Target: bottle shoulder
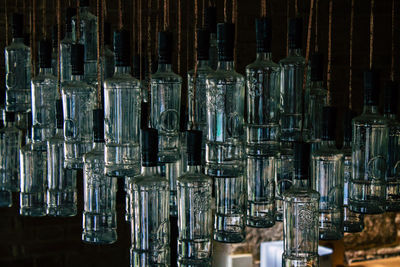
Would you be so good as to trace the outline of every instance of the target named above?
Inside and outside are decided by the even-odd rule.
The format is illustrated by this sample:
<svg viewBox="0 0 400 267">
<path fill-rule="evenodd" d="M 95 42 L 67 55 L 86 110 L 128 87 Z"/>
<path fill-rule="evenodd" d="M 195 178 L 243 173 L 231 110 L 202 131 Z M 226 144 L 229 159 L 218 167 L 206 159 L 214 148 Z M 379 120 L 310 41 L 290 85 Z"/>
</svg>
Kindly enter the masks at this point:
<svg viewBox="0 0 400 267">
<path fill-rule="evenodd" d="M 282 67 L 286 67 L 292 65 L 305 65 L 305 58 L 302 56 L 293 56 L 293 55 L 282 59 L 282 60 L 279 61 L 279 65 Z"/>
<path fill-rule="evenodd" d="M 198 74 L 196 75 L 206 75 L 206 76 L 213 73 L 214 71 L 211 67 L 207 66 L 203 66 L 198 68 L 196 73 Z M 195 69 L 192 69 L 188 71 L 188 75 L 189 77 L 193 77 L 195 73 Z"/>
<path fill-rule="evenodd" d="M 57 78 L 52 74 L 49 73 L 45 74 L 40 74 L 34 77 L 31 81 L 33 84 L 36 84 L 41 83 L 39 84 L 46 83 L 52 83 L 56 85 L 57 83 Z"/>
<path fill-rule="evenodd" d="M 161 176 L 157 174 L 153 174 L 155 175 L 139 175 L 134 177 L 131 181 L 131 182 L 133 185 L 142 186 L 158 186 L 156 185 L 164 186 L 168 186 L 168 180 L 164 177 Z"/>
<path fill-rule="evenodd" d="M 126 85 L 124 86 L 125 88 L 123 89 L 126 89 L 126 87 L 132 87 L 132 89 L 136 87 L 140 87 L 140 81 L 135 78 L 128 73 L 115 73 L 112 77 L 105 80 L 104 82 L 104 86 L 106 89 L 110 87 L 114 87 L 117 85 Z"/>
<path fill-rule="evenodd" d="M 28 53 L 30 52 L 30 47 L 26 46 L 24 43 L 20 42 L 12 42 L 10 45 L 5 48 L 6 52 L 17 51 L 17 50 L 22 51 Z"/>
<path fill-rule="evenodd" d="M 212 180 L 213 181 L 211 177 L 206 175 L 202 173 L 186 173 L 178 178 L 177 181 L 181 183 L 187 183 L 200 182 L 204 182 L 212 184 Z"/>
<path fill-rule="evenodd" d="M 90 151 L 83 155 L 83 160 L 86 164 L 87 163 L 94 161 L 104 161 L 104 149 L 93 149 Z"/>
<path fill-rule="evenodd" d="M 216 83 L 225 82 L 229 82 L 244 83 L 244 76 L 238 73 L 234 70 L 224 70 L 218 69 L 212 73 L 211 73 L 205 78 L 209 81 L 215 81 Z"/>
<path fill-rule="evenodd" d="M 312 158 L 314 159 L 329 158 L 337 160 L 343 159 L 344 154 L 343 153 L 342 151 L 334 147 L 325 147 L 323 146 L 312 153 Z"/>
<path fill-rule="evenodd" d="M 388 126 L 388 119 L 378 113 L 364 113 L 359 116 L 354 118 L 353 117 L 352 124 L 361 127 L 359 126 L 369 127 L 373 125 L 376 126 Z"/>
<path fill-rule="evenodd" d="M 297 188 L 293 186 L 292 187 L 284 192 L 283 195 L 285 201 L 300 202 L 314 202 L 319 200 L 320 196 L 320 194 L 316 191 L 310 188 Z"/>
<path fill-rule="evenodd" d="M 264 70 L 278 71 L 276 72 L 280 71 L 280 67 L 279 64 L 276 63 L 271 60 L 260 60 L 256 59 L 255 61 L 250 64 L 246 66 L 246 72 L 252 72 L 261 70 L 266 71 Z"/>
<path fill-rule="evenodd" d="M 83 81 L 64 81 L 62 84 L 62 90 L 65 92 L 72 92 L 70 91 L 77 92 L 96 92 L 96 89 L 92 86 Z"/>
<path fill-rule="evenodd" d="M 153 74 L 151 78 L 151 82 L 156 82 L 160 80 L 165 80 L 171 82 L 181 83 L 182 81 L 182 77 L 172 71 L 157 71 L 157 72 Z"/>
<path fill-rule="evenodd" d="M 310 98 L 311 97 L 315 96 L 318 97 L 326 97 L 328 92 L 326 88 L 322 87 L 311 87 L 309 91 Z"/>
</svg>

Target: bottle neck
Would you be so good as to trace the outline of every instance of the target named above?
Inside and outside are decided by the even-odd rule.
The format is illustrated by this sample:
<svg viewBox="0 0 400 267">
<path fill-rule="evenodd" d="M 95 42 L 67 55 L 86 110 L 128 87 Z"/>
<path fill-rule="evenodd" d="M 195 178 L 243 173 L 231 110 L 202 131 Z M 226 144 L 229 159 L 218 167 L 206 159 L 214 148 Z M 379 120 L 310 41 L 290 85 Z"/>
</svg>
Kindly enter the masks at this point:
<svg viewBox="0 0 400 267">
<path fill-rule="evenodd" d="M 207 67 L 209 66 L 209 64 L 208 60 L 198 60 L 197 65 L 198 68 Z"/>
<path fill-rule="evenodd" d="M 94 143 L 93 141 L 93 150 L 104 150 L 104 147 L 105 143 L 103 142 L 99 142 L 95 141 Z"/>
<path fill-rule="evenodd" d="M 129 66 L 115 66 L 115 73 L 123 74 L 130 73 L 131 71 L 131 67 Z"/>
<path fill-rule="evenodd" d="M 271 61 L 272 59 L 272 53 L 270 52 L 257 52 L 256 57 L 257 60 Z"/>
<path fill-rule="evenodd" d="M 218 65 L 217 69 L 220 70 L 234 70 L 234 61 L 218 61 Z"/>
<path fill-rule="evenodd" d="M 336 144 L 335 140 L 321 140 L 321 147 L 323 147 L 336 148 Z"/>
<path fill-rule="evenodd" d="M 187 168 L 187 172 L 190 173 L 202 173 L 201 166 L 202 165 L 188 165 Z"/>
<path fill-rule="evenodd" d="M 343 144 L 343 149 L 350 148 L 352 147 L 351 142 L 352 141 L 344 141 Z"/>
<path fill-rule="evenodd" d="M 40 67 L 39 70 L 39 74 L 45 75 L 48 74 L 52 74 L 53 72 L 53 71 L 51 67 Z"/>
<path fill-rule="evenodd" d="M 166 63 L 159 63 L 158 66 L 158 70 L 156 71 L 165 72 L 172 72 L 172 64 Z"/>
<path fill-rule="evenodd" d="M 145 176 L 149 176 L 158 174 L 158 167 L 156 166 L 142 166 L 141 170 L 141 174 Z"/>
<path fill-rule="evenodd" d="M 364 105 L 363 112 L 365 114 L 379 114 L 378 107 L 377 105 Z"/>
<path fill-rule="evenodd" d="M 396 120 L 397 118 L 396 114 L 386 113 L 385 112 L 384 117 L 392 120 Z"/>
<path fill-rule="evenodd" d="M 293 181 L 292 187 L 298 189 L 307 189 L 311 188 L 311 185 L 309 179 L 300 179 L 294 178 Z"/>
<path fill-rule="evenodd" d="M 83 75 L 71 75 L 71 80 L 74 81 L 83 81 L 84 77 Z"/>
<path fill-rule="evenodd" d="M 290 48 L 289 51 L 289 56 L 302 56 L 302 50 L 299 48 Z"/>
<path fill-rule="evenodd" d="M 323 81 L 311 81 L 311 88 L 322 88 L 323 86 Z"/>
<path fill-rule="evenodd" d="M 63 128 L 56 128 L 56 135 L 63 135 Z"/>
<path fill-rule="evenodd" d="M 15 121 L 6 121 L 5 124 L 6 127 L 11 127 L 15 126 Z"/>
</svg>

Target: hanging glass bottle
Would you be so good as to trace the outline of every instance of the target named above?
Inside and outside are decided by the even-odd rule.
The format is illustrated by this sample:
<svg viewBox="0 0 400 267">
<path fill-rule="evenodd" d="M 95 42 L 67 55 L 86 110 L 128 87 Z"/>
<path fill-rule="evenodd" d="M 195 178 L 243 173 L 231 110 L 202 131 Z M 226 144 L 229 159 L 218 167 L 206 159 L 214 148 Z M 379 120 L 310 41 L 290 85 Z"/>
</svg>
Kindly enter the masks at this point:
<svg viewBox="0 0 400 267">
<path fill-rule="evenodd" d="M 210 34 L 209 43 L 209 66 L 214 70 L 218 69 L 217 68 L 218 62 L 218 58 L 217 37 L 217 12 L 216 7 L 210 7 L 212 6 L 205 8 L 204 13 L 204 21 L 206 29 L 208 30 Z"/>
<path fill-rule="evenodd" d="M 84 155 L 84 203 L 82 240 L 89 243 L 106 244 L 114 243 L 117 239 L 117 218 L 116 205 L 117 183 L 117 178 L 113 177 L 109 177 L 104 174 L 105 161 L 104 160 L 104 110 L 100 109 L 96 109 L 92 112 L 93 126 L 93 149 Z"/>
<path fill-rule="evenodd" d="M 131 215 L 132 213 L 131 222 L 132 243 L 131 252 L 131 266 L 139 267 L 152 266 L 169 266 L 170 262 L 169 234 L 169 183 L 167 179 L 162 177 L 158 174 L 158 158 L 157 154 L 158 150 L 158 144 L 157 140 L 159 140 L 157 130 L 149 128 L 142 130 L 142 174 L 131 179 Z"/>
<path fill-rule="evenodd" d="M 282 256 L 282 267 L 304 266 L 319 267 L 318 244 L 319 229 L 318 225 L 319 193 L 311 189 L 310 177 L 309 173 L 310 165 L 310 144 L 306 143 L 294 143 L 294 177 L 292 187 L 284 193 L 284 224 L 283 228 L 284 246 L 284 252 Z"/>
<path fill-rule="evenodd" d="M 83 81 L 84 69 L 83 59 L 84 55 L 84 47 L 80 44 L 74 44 L 71 48 L 71 62 L 72 72 L 71 81 L 64 81 L 62 84 L 62 92 L 64 123 L 64 135 L 65 141 L 64 145 L 65 167 L 69 169 L 79 169 L 83 167 L 82 156 L 92 149 L 92 138 L 93 118 L 91 112 L 94 109 L 96 100 L 96 90 Z"/>
<path fill-rule="evenodd" d="M 61 40 L 60 45 L 60 76 L 61 82 L 70 81 L 72 76 L 71 69 L 71 46 L 76 42 L 73 40 L 72 31 L 72 18 L 76 13 L 76 9 L 74 8 L 67 8 L 66 10 L 65 25 L 65 35 L 63 39 Z"/>
<path fill-rule="evenodd" d="M 140 147 L 139 149 L 141 91 L 140 82 L 131 76 L 130 63 L 130 35 L 128 31 L 123 30 L 114 33 L 114 47 L 116 62 L 115 72 L 113 77 L 108 79 L 104 82 L 105 102 L 105 137 L 106 141 L 105 152 L 105 171 L 106 175 L 119 177 L 128 176 L 134 176 L 140 173 Z"/>
<path fill-rule="evenodd" d="M 388 120 L 381 115 L 378 110 L 379 94 L 379 74 L 375 71 L 372 70 L 364 72 L 364 109 L 361 115 L 353 119 L 352 159 L 353 167 L 352 176 L 349 187 L 349 207 L 351 211 L 359 213 L 370 214 L 384 213 L 386 199 L 385 195 L 386 191 L 385 175 L 387 167 L 388 143 L 389 132 L 388 125 Z"/>
</svg>

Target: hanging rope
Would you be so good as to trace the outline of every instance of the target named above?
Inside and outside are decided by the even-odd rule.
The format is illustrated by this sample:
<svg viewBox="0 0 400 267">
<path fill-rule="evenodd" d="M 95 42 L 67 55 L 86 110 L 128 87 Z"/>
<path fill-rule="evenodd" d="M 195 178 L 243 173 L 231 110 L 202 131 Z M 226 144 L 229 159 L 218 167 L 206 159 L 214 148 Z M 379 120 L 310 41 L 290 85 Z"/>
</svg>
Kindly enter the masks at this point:
<svg viewBox="0 0 400 267">
<path fill-rule="evenodd" d="M 123 16 L 122 9 L 122 4 L 121 0 L 118 0 L 118 16 L 119 14 L 118 28 L 120 31 L 123 27 L 123 23 L 122 14 Z"/>
<path fill-rule="evenodd" d="M 287 32 L 286 33 L 286 56 L 288 56 L 289 52 L 289 25 L 290 9 L 289 0 L 286 0 L 287 8 L 286 6 L 287 10 L 286 8 L 287 13 L 287 17 L 286 22 L 287 20 L 286 28 Z"/>
<path fill-rule="evenodd" d="M 132 0 L 132 40 L 133 54 L 137 53 L 136 52 L 137 47 L 136 46 L 136 27 L 135 29 L 136 21 L 136 4 L 135 0 Z"/>
<path fill-rule="evenodd" d="M 350 26 L 349 47 L 349 84 L 348 101 L 348 105 L 349 109 L 352 109 L 352 71 L 353 51 L 353 40 L 354 20 L 354 4 L 355 0 L 352 0 L 351 3 L 351 7 Z"/>
<path fill-rule="evenodd" d="M 234 62 L 236 65 L 237 61 L 237 38 L 238 34 L 237 29 L 238 29 L 237 20 L 237 0 L 232 0 L 232 23 L 234 24 L 235 28 L 234 46 Z"/>
<path fill-rule="evenodd" d="M 261 12 L 260 16 L 262 17 L 266 17 L 266 0 L 261 0 L 261 7 L 260 14 Z"/>
<path fill-rule="evenodd" d="M 197 50 L 198 49 L 197 42 L 197 33 L 196 33 L 198 21 L 198 0 L 195 0 L 194 3 L 194 54 L 194 60 L 195 64 L 194 65 L 193 86 L 193 94 L 191 99 L 190 100 L 192 103 L 192 115 L 191 113 L 192 119 L 192 125 L 190 125 L 190 129 L 195 129 L 196 121 L 195 112 L 196 100 L 195 102 L 197 91 L 197 73 L 198 69 Z"/>
<path fill-rule="evenodd" d="M 31 54 L 33 54 L 32 61 L 32 69 L 31 76 L 34 77 L 36 73 L 36 0 L 33 0 L 32 5 L 33 5 L 32 10 L 33 8 L 32 21 L 32 34 L 31 32 L 32 38 L 32 47 Z"/>
<path fill-rule="evenodd" d="M 295 16 L 298 16 L 299 15 L 298 8 L 298 0 L 295 0 L 295 7 L 294 5 L 295 9 Z"/>
<path fill-rule="evenodd" d="M 139 59 L 140 57 L 139 63 L 140 61 L 139 68 L 139 74 L 142 79 L 143 75 L 143 70 L 141 62 L 142 56 L 143 56 L 142 51 L 142 42 L 143 38 L 142 25 L 142 0 L 139 0 L 139 45 L 138 43 L 139 51 Z"/>
<path fill-rule="evenodd" d="M 147 24 L 147 51 L 148 67 L 148 71 L 149 79 L 151 79 L 152 71 L 151 64 L 152 66 L 151 53 L 151 45 L 152 41 L 151 34 L 151 8 L 152 10 L 151 0 L 148 0 L 148 5 Z M 151 88 L 150 83 L 148 83 L 148 90 L 150 93 Z M 142 59 L 140 59 L 140 65 L 142 61 Z"/>
<path fill-rule="evenodd" d="M 329 16 L 328 35 L 328 54 L 327 73 L 327 100 L 328 106 L 331 102 L 331 59 L 332 39 L 332 30 L 333 2 L 334 1 L 330 0 L 329 3 Z"/>
<path fill-rule="evenodd" d="M 5 17 L 5 41 L 6 47 L 9 43 L 9 30 L 8 15 L 7 4 L 7 0 L 4 0 Z"/>
<path fill-rule="evenodd" d="M 102 0 L 102 7 L 103 17 L 106 18 L 108 17 L 107 7 L 106 2 L 106 0 Z"/>
<path fill-rule="evenodd" d="M 46 0 L 42 0 L 42 20 L 43 18 L 42 27 L 42 34 L 45 40 L 46 39 L 47 39 L 46 21 Z"/>
<path fill-rule="evenodd" d="M 224 0 L 224 22 L 227 22 L 228 21 L 227 16 L 227 0 Z"/>
<path fill-rule="evenodd" d="M 370 34 L 369 51 L 369 68 L 372 69 L 373 59 L 373 51 L 374 33 L 374 0 L 371 0 L 371 4 L 370 19 Z"/>
<path fill-rule="evenodd" d="M 61 7 L 60 0 L 57 0 L 56 4 L 57 12 L 57 81 L 58 97 L 61 97 L 61 89 L 60 82 L 61 84 L 60 67 L 60 51 L 61 33 Z"/>
<path fill-rule="evenodd" d="M 178 36 L 177 53 L 178 53 L 177 64 L 178 73 L 181 73 L 181 51 L 182 33 L 182 23 L 181 4 L 181 0 L 177 0 L 178 12 L 178 30 L 177 34 Z M 203 2 L 204 4 L 204 1 Z"/>
<path fill-rule="evenodd" d="M 391 68 L 390 77 L 393 82 L 394 80 L 394 55 L 395 53 L 394 48 L 395 50 L 394 41 L 394 32 L 395 14 L 395 2 L 396 1 L 392 0 L 392 6 L 391 23 Z"/>
<path fill-rule="evenodd" d="M 164 0 L 164 30 L 165 32 L 168 28 L 169 24 L 169 0 Z"/>
<path fill-rule="evenodd" d="M 316 0 L 315 5 L 315 34 L 314 33 L 315 37 L 315 52 L 318 52 L 319 49 L 318 44 L 318 10 L 319 4 L 318 6 L 319 0 Z"/>
<path fill-rule="evenodd" d="M 79 43 L 80 39 L 80 0 L 77 0 L 77 4 L 76 21 L 76 26 L 75 24 L 76 30 L 76 42 Z"/>
<path fill-rule="evenodd" d="M 97 72 L 97 103 L 99 110 L 101 107 L 101 73 L 100 56 L 101 58 L 100 51 L 101 42 L 100 31 L 100 24 L 104 23 L 102 22 L 104 21 L 98 21 L 97 26 Z M 100 0 L 97 0 L 97 6 L 96 10 L 97 18 L 100 18 Z"/>
</svg>

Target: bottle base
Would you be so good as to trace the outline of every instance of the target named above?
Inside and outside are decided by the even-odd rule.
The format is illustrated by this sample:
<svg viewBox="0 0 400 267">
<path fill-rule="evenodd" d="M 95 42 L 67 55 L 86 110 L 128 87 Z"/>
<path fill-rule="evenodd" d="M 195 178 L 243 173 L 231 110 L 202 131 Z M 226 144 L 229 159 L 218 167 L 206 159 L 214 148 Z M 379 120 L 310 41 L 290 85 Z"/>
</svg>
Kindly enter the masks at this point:
<svg viewBox="0 0 400 267">
<path fill-rule="evenodd" d="M 86 231 L 84 230 L 82 234 L 82 241 L 87 243 L 106 244 L 111 244 L 117 241 L 117 231 L 114 229 L 109 229 L 105 230 L 91 231 Z"/>
<path fill-rule="evenodd" d="M 297 257 L 293 256 L 288 256 L 284 254 L 283 253 L 282 260 L 282 267 L 319 267 L 319 260 L 318 255 L 312 256 Z"/>
<path fill-rule="evenodd" d="M 83 169 L 83 161 L 69 161 L 65 160 L 64 164 L 64 168 L 68 169 L 72 169 L 76 170 Z"/>
<path fill-rule="evenodd" d="M 12 193 L 9 191 L 0 191 L 0 207 L 11 207 L 12 205 Z"/>
<path fill-rule="evenodd" d="M 224 231 L 220 231 L 214 230 L 214 234 L 213 239 L 216 241 L 223 243 L 240 243 L 244 241 L 245 239 L 245 235 L 244 233 L 230 232 Z"/>
<path fill-rule="evenodd" d="M 257 228 L 269 228 L 275 225 L 275 216 L 270 216 L 266 217 L 260 217 L 262 218 L 256 217 L 247 217 L 247 221 L 246 224 L 248 227 Z"/>
<path fill-rule="evenodd" d="M 47 209 L 46 194 L 45 192 L 41 192 L 39 193 L 20 193 L 20 215 L 25 216 L 32 216 L 37 217 L 46 216 L 47 214 Z"/>
<path fill-rule="evenodd" d="M 400 210 L 400 201 L 389 201 L 391 202 L 387 202 L 386 205 L 385 210 L 389 212 L 399 212 Z"/>
<path fill-rule="evenodd" d="M 47 210 L 47 215 L 51 216 L 60 217 L 72 217 L 77 215 L 77 207 L 75 206 L 59 206 L 55 207 L 48 207 Z"/>
<path fill-rule="evenodd" d="M 47 215 L 46 208 L 45 206 L 42 207 L 21 207 L 19 211 L 21 216 L 42 217 Z"/>
<path fill-rule="evenodd" d="M 349 233 L 353 233 L 362 232 L 364 227 L 363 228 L 363 224 L 359 223 L 348 223 L 344 222 L 344 232 Z"/>
<path fill-rule="evenodd" d="M 200 260 L 182 259 L 178 259 L 178 267 L 211 267 L 211 260 Z"/>
<path fill-rule="evenodd" d="M 366 214 L 380 214 L 386 212 L 381 204 L 382 203 L 371 202 L 373 203 L 367 203 L 361 202 L 355 203 L 357 202 L 350 201 L 349 206 L 350 211 L 357 213 Z"/>
<path fill-rule="evenodd" d="M 140 169 L 135 167 L 131 165 L 114 165 L 116 166 L 108 167 L 106 165 L 105 170 L 105 175 L 111 177 L 123 178 L 128 177 L 132 177 L 136 176 L 140 174 Z"/>
</svg>

